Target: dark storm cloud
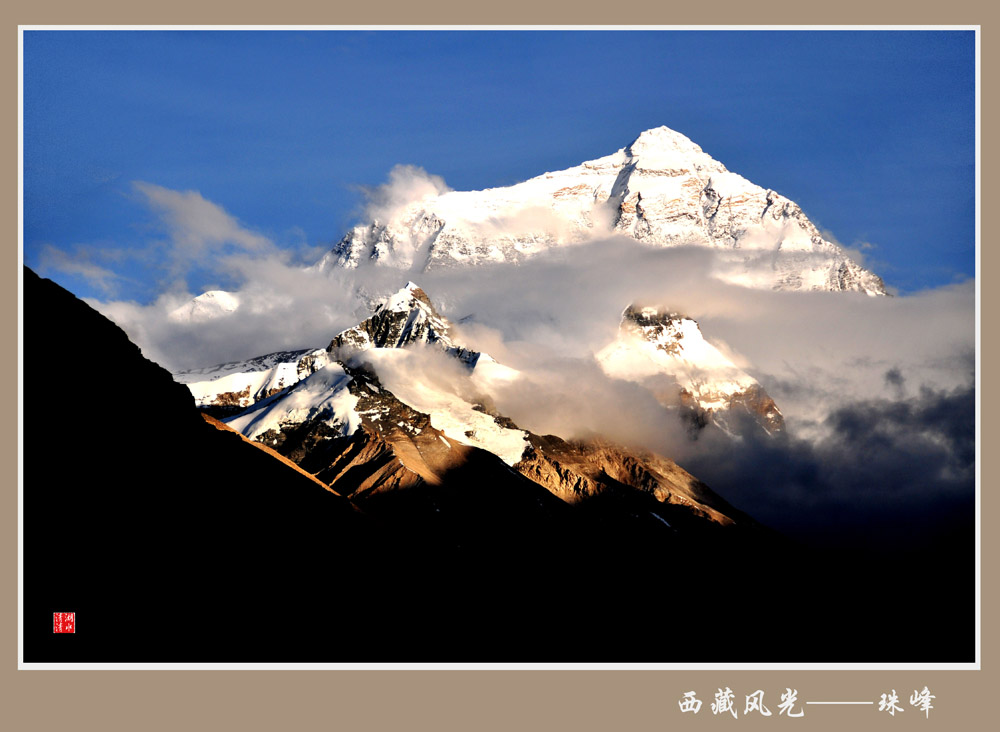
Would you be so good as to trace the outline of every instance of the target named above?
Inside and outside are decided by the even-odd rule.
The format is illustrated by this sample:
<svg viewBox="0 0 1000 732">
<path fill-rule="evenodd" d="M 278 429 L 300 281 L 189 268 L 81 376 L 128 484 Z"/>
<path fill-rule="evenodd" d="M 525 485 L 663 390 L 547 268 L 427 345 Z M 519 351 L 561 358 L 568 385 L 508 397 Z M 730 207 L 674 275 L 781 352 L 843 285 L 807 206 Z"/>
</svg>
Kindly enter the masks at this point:
<svg viewBox="0 0 1000 732">
<path fill-rule="evenodd" d="M 901 398 L 905 392 L 905 378 L 898 367 L 894 367 L 885 372 L 884 378 L 887 386 L 897 398 Z"/>
<path fill-rule="evenodd" d="M 824 421 L 825 436 L 812 442 L 790 435 L 780 441 L 752 436 L 741 443 L 712 440 L 687 458 L 684 465 L 758 520 L 784 533 L 807 541 L 840 546 L 910 546 L 935 543 L 947 532 L 961 528 L 972 530 L 975 488 L 975 390 L 969 386 L 944 391 L 923 388 L 918 395 L 904 400 L 881 399 L 853 402 L 835 406 Z"/>
</svg>

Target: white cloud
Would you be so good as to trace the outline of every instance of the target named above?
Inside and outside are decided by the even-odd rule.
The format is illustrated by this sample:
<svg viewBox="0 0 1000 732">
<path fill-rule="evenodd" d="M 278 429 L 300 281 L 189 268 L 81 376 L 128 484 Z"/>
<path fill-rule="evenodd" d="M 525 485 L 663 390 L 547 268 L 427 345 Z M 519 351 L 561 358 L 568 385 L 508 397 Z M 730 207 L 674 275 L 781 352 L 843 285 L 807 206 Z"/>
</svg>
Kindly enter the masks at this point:
<svg viewBox="0 0 1000 732">
<path fill-rule="evenodd" d="M 76 248 L 74 254 L 50 245 L 44 245 L 40 253 L 39 262 L 39 273 L 43 275 L 51 271 L 55 271 L 84 279 L 91 285 L 98 288 L 108 295 L 113 295 L 121 278 L 117 273 L 93 263 L 90 253 L 80 247 Z"/>
<path fill-rule="evenodd" d="M 412 203 L 450 191 L 442 177 L 427 173 L 422 167 L 411 165 L 396 165 L 390 170 L 388 182 L 375 187 L 360 187 L 364 198 L 363 219 L 367 222 L 374 220 L 384 223 L 392 220 L 406 207 Z"/>
<path fill-rule="evenodd" d="M 144 198 L 149 207 L 157 213 L 170 236 L 173 247 L 173 259 L 179 263 L 202 260 L 209 254 L 227 251 L 262 253 L 276 250 L 274 244 L 266 237 L 242 226 L 237 220 L 218 205 L 207 200 L 197 190 L 177 191 L 147 182 L 135 181 L 133 186 Z"/>
</svg>

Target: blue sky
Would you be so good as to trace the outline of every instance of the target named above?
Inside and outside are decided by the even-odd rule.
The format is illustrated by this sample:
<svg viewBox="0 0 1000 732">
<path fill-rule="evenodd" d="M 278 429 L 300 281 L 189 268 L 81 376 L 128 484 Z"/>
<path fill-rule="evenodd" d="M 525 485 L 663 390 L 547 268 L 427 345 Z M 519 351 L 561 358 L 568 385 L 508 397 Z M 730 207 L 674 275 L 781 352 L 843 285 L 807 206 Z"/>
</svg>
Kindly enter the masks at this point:
<svg viewBox="0 0 1000 732">
<path fill-rule="evenodd" d="M 941 285 L 974 276 L 975 117 L 973 32 L 778 32 L 774 31 L 658 32 L 233 32 L 31 31 L 24 34 L 24 261 L 80 295 L 150 302 L 171 278 L 151 243 L 162 237 L 158 218 L 133 185 L 137 180 L 173 191 L 197 191 L 254 231 L 303 255 L 337 240 L 360 212 L 360 187 L 381 184 L 396 163 L 419 165 L 458 190 L 504 185 L 611 153 L 646 129 L 664 124 L 687 135 L 731 169 L 798 202 L 815 223 L 849 246 L 863 246 L 870 267 L 903 293 Z M 196 269 L 186 273 L 191 291 L 226 283 Z M 102 290 L 99 274 L 109 271 L 118 275 Z"/>
</svg>

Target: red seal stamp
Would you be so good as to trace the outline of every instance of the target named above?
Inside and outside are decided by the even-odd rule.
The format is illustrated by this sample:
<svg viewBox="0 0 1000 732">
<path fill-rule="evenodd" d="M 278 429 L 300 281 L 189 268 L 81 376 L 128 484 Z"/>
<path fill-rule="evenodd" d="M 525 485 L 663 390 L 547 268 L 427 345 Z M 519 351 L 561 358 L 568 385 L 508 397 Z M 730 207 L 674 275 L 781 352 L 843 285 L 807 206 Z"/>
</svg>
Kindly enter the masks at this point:
<svg viewBox="0 0 1000 732">
<path fill-rule="evenodd" d="M 75 613 L 61 613 L 57 612 L 53 614 L 53 633 L 75 633 Z"/>
</svg>

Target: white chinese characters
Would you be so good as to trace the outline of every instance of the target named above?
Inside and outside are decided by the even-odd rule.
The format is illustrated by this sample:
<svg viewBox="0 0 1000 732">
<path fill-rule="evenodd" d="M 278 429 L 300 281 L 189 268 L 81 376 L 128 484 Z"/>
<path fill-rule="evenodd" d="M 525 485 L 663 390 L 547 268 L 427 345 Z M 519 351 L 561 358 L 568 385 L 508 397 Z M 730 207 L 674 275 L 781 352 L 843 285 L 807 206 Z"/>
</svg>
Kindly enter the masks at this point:
<svg viewBox="0 0 1000 732">
<path fill-rule="evenodd" d="M 735 696 L 731 689 L 727 686 L 725 690 L 720 688 L 715 695 L 715 701 L 712 705 L 712 710 L 713 714 L 721 714 L 729 711 L 735 719 L 737 716 L 736 706 L 733 704 Z"/>
<path fill-rule="evenodd" d="M 898 696 L 894 688 L 890 694 L 882 693 L 879 705 L 879 711 L 887 711 L 892 716 L 894 716 L 896 712 L 903 712 L 902 708 L 898 706 Z"/>
<path fill-rule="evenodd" d="M 786 692 L 781 695 L 781 704 L 779 704 L 779 714 L 786 714 L 790 717 L 800 717 L 804 715 L 804 709 L 799 709 L 798 714 L 792 711 L 797 700 L 798 691 L 786 687 Z"/>
<path fill-rule="evenodd" d="M 680 711 L 686 713 L 688 712 L 697 714 L 702 705 L 702 702 L 696 698 L 696 691 L 689 691 L 683 694 L 683 698 L 679 701 Z"/>
<path fill-rule="evenodd" d="M 916 689 L 910 698 L 910 705 L 917 707 L 919 711 L 925 712 L 925 717 L 929 717 L 929 710 L 933 708 L 931 701 L 935 696 L 929 692 L 928 686 L 925 686 L 923 690 L 918 692 Z"/>
<path fill-rule="evenodd" d="M 758 690 L 746 696 L 746 704 L 744 716 L 748 715 L 752 712 L 757 711 L 763 716 L 768 717 L 772 714 L 768 708 L 763 703 L 764 691 Z"/>
<path fill-rule="evenodd" d="M 745 702 L 742 716 L 747 717 L 756 713 L 763 717 L 769 717 L 785 715 L 791 718 L 799 718 L 805 715 L 804 705 L 851 705 L 877 707 L 877 711 L 887 713 L 891 716 L 904 712 L 899 695 L 895 689 L 881 694 L 880 701 L 815 700 L 799 701 L 797 689 L 787 687 L 780 695 L 780 702 L 777 706 L 778 712 L 776 716 L 765 703 L 765 691 L 760 688 L 745 696 Z M 717 688 L 710 706 L 714 716 L 723 716 L 729 714 L 735 719 L 739 717 L 736 701 L 737 695 L 730 686 Z M 934 708 L 932 702 L 936 697 L 926 685 L 922 690 L 914 690 L 909 699 L 909 704 L 928 718 L 930 710 Z M 697 714 L 702 706 L 702 701 L 698 699 L 696 690 L 684 692 L 678 703 L 681 713 Z"/>
</svg>

